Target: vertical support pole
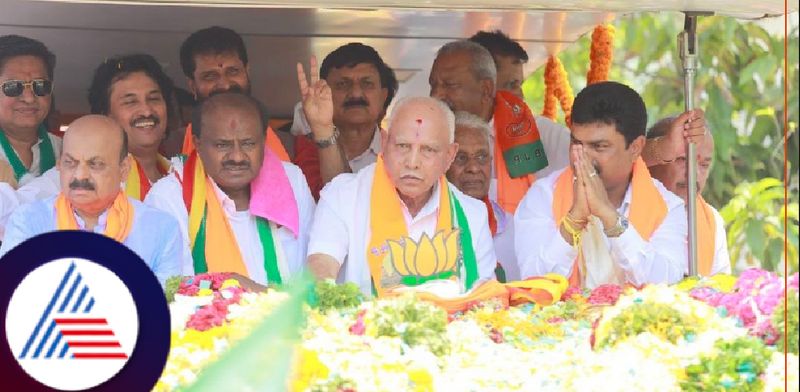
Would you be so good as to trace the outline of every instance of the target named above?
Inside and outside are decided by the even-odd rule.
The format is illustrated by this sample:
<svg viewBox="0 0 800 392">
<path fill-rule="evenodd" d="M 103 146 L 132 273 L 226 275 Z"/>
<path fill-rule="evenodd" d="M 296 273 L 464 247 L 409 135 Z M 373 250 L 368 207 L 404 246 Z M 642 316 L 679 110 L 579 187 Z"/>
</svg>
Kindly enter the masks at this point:
<svg viewBox="0 0 800 392">
<path fill-rule="evenodd" d="M 689 267 L 688 272 L 689 276 L 698 276 L 697 215 L 697 167 L 696 144 L 690 139 L 686 149 L 686 162 L 688 195 L 687 200 L 688 246 Z M 686 111 L 694 109 L 694 87 L 695 77 L 698 65 L 697 56 L 697 39 L 696 34 L 697 14 L 690 12 L 685 12 L 684 30 L 678 36 L 678 42 L 684 73 L 685 107 Z"/>
</svg>

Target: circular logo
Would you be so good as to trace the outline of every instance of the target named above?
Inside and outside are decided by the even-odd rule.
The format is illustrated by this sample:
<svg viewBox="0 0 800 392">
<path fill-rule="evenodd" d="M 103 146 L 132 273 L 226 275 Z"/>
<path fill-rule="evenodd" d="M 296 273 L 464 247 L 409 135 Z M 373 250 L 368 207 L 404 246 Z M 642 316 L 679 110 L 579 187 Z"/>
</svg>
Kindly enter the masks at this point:
<svg viewBox="0 0 800 392">
<path fill-rule="evenodd" d="M 80 258 L 63 258 L 40 266 L 27 275 L 14 291 L 7 309 L 5 324 L 7 340 L 15 359 L 30 376 L 49 387 L 66 390 L 84 390 L 98 385 L 115 375 L 127 362 L 135 345 L 138 326 L 136 306 L 130 293 L 122 281 L 112 272 L 99 264 Z"/>
<path fill-rule="evenodd" d="M 4 386 L 16 390 L 133 390 L 150 390 L 162 372 L 168 354 L 170 334 L 168 309 L 161 286 L 145 262 L 125 246 L 107 237 L 91 233 L 72 231 L 59 231 L 45 234 L 29 239 L 13 249 L 0 260 L 0 317 L 6 338 L 0 341 L 0 368 L 4 368 Z"/>
</svg>

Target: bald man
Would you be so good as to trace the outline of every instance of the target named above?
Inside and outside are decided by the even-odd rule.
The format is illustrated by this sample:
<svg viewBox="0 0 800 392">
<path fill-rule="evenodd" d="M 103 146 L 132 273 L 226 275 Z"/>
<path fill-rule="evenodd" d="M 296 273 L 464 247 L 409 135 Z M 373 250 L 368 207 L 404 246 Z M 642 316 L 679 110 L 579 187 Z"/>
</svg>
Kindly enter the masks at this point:
<svg viewBox="0 0 800 392">
<path fill-rule="evenodd" d="M 729 253 L 727 247 L 727 237 L 723 219 L 717 210 L 703 199 L 702 194 L 709 176 L 713 160 L 714 140 L 711 132 L 707 132 L 703 135 L 698 136 L 697 159 L 697 212 L 698 246 L 698 271 L 701 275 L 706 276 L 722 273 L 731 273 L 731 265 Z M 662 183 L 668 190 L 677 195 L 686 203 L 688 196 L 686 160 L 685 148 L 679 148 L 668 162 L 662 162 L 648 167 L 652 177 Z M 680 117 L 667 117 L 657 122 L 647 133 L 647 143 L 651 144 L 655 140 L 668 137 L 674 134 L 680 134 Z M 671 152 L 667 144 L 660 144 L 650 150 L 658 157 L 670 156 Z"/>
<path fill-rule="evenodd" d="M 345 173 L 336 177 L 323 189 L 312 227 L 308 261 L 309 269 L 319 278 L 339 278 L 340 282 L 355 282 L 365 295 L 383 295 L 394 289 L 440 283 L 456 289 L 462 294 L 477 286 L 479 281 L 493 278 L 496 259 L 485 206 L 481 201 L 467 196 L 445 180 L 445 172 L 455 158 L 459 146 L 454 142 L 454 115 L 444 103 L 431 97 L 413 97 L 398 102 L 393 112 L 387 131 L 382 133 L 382 152 L 375 163 L 354 174 Z"/>
<path fill-rule="evenodd" d="M 175 220 L 165 213 L 146 206 L 136 200 L 126 196 L 120 186 L 132 166 L 127 149 L 127 138 L 122 128 L 111 118 L 99 115 L 88 115 L 75 120 L 69 127 L 64 137 L 62 153 L 56 164 L 59 170 L 61 191 L 58 195 L 23 206 L 10 217 L 0 255 L 4 254 L 24 240 L 42 233 L 58 230 L 83 230 L 105 235 L 126 245 L 144 260 L 163 285 L 168 277 L 180 274 L 180 268 L 183 258 L 188 257 L 188 253 L 183 253 L 184 245 Z"/>
</svg>

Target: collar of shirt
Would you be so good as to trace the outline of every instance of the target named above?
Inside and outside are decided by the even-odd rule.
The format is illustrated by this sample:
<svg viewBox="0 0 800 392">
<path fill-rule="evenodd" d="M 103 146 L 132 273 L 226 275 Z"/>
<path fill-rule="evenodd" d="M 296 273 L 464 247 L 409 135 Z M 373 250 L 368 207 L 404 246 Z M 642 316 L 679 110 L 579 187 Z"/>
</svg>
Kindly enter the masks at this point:
<svg viewBox="0 0 800 392">
<path fill-rule="evenodd" d="M 92 233 L 103 234 L 105 231 L 107 220 L 108 210 L 106 210 L 98 217 L 98 221 L 93 230 L 92 229 Z M 79 230 L 86 231 L 90 231 L 86 229 L 86 224 L 84 220 L 78 215 L 76 211 L 73 210 L 73 214 L 76 220 Z"/>
<path fill-rule="evenodd" d="M 378 154 L 381 152 L 381 145 L 380 128 L 376 125 L 371 143 L 366 150 L 359 155 L 349 160 L 348 162 L 352 170 L 355 172 L 366 166 L 375 162 Z"/>
<path fill-rule="evenodd" d="M 434 186 L 431 196 L 419 211 L 416 216 L 412 217 L 405 203 L 400 199 L 402 210 L 407 226 L 411 226 L 420 221 L 438 212 L 439 207 L 440 189 L 438 180 Z"/>
<path fill-rule="evenodd" d="M 223 210 L 228 217 L 234 216 L 238 212 L 236 208 L 235 202 L 223 191 L 219 187 L 213 179 L 211 179 L 216 195 L 221 204 Z"/>
</svg>

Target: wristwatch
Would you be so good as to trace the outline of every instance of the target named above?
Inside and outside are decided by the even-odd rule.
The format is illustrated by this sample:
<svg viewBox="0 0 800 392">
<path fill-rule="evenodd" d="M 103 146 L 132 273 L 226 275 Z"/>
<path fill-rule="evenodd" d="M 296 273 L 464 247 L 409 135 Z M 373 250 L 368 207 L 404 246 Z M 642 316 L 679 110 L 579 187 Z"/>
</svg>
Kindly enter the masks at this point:
<svg viewBox="0 0 800 392">
<path fill-rule="evenodd" d="M 616 224 L 612 227 L 607 229 L 604 228 L 604 232 L 607 237 L 612 238 L 618 237 L 627 229 L 629 225 L 629 220 L 622 215 L 618 213 L 617 218 Z"/>
<path fill-rule="evenodd" d="M 328 138 L 326 139 L 321 140 L 313 139 L 318 148 L 322 149 L 336 144 L 339 134 L 338 128 L 334 126 L 333 134 Z"/>
</svg>

